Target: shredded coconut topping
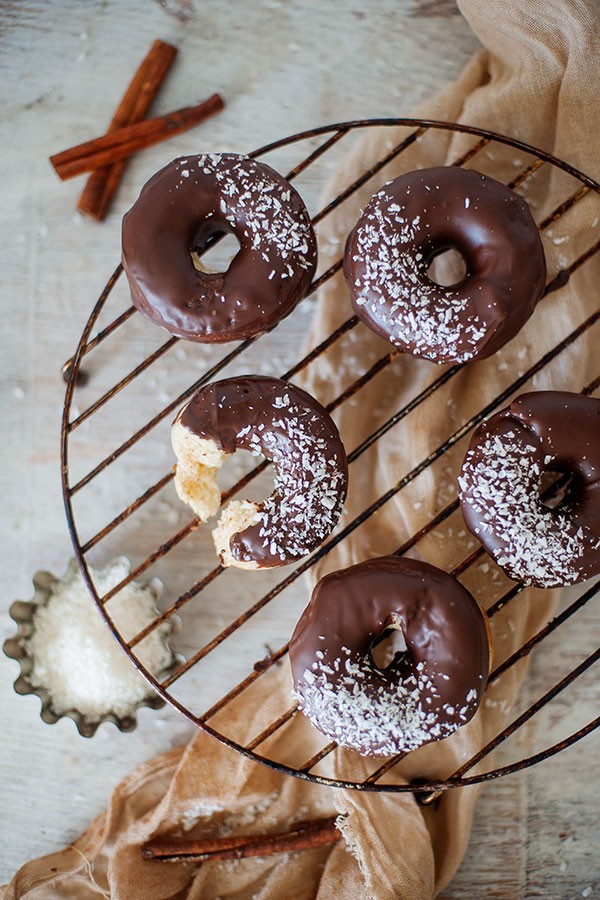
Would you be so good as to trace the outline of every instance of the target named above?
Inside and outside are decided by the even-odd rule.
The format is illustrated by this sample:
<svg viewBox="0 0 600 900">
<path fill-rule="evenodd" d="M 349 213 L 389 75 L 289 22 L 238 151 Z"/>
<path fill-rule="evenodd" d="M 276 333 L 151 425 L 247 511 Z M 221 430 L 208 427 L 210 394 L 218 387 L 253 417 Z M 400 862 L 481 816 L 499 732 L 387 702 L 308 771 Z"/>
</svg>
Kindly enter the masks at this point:
<svg viewBox="0 0 600 900">
<path fill-rule="evenodd" d="M 272 460 L 275 467 L 275 487 L 269 498 L 261 504 L 257 517 L 262 546 L 268 548 L 271 556 L 277 556 L 282 560 L 306 555 L 331 532 L 339 517 L 345 495 L 346 472 L 344 461 L 332 448 L 331 437 L 322 426 L 321 419 L 312 409 L 293 403 L 287 392 L 274 398 L 273 409 L 282 413 L 275 415 L 270 426 L 246 426 L 238 432 L 237 437 L 255 455 L 263 455 Z"/>
<path fill-rule="evenodd" d="M 467 453 L 459 480 L 461 500 L 478 518 L 479 526 L 475 531 L 497 563 L 514 577 L 526 582 L 548 587 L 576 582 L 580 576 L 579 562 L 590 547 L 600 550 L 600 537 L 574 522 L 569 504 L 551 509 L 541 503 L 539 493 L 540 478 L 543 471 L 541 448 L 526 441 L 521 434 L 510 431 L 503 434 L 489 434 L 479 443 L 478 448 Z"/>
<path fill-rule="evenodd" d="M 447 737 L 468 721 L 477 705 L 477 690 L 470 690 L 461 709 L 439 703 L 439 695 L 423 664 L 417 664 L 415 672 L 393 681 L 382 679 L 382 672 L 376 672 L 367 661 L 343 647 L 343 657 L 328 665 L 318 659 L 304 673 L 302 681 L 296 687 L 295 695 L 302 710 L 320 731 L 344 747 L 381 756 L 389 756 L 399 753 L 407 753 L 429 742 Z"/>
<path fill-rule="evenodd" d="M 309 269 L 313 267 L 315 254 L 311 234 L 310 221 L 301 201 L 291 189 L 282 185 L 265 166 L 250 158 L 229 154 L 206 154 L 193 158 L 177 161 L 182 178 L 194 181 L 194 169 L 214 178 L 220 186 L 221 192 L 220 211 L 231 225 L 241 229 L 249 244 L 265 261 L 275 267 L 271 277 L 278 273 L 281 279 L 292 277 L 298 268 Z"/>
<path fill-rule="evenodd" d="M 470 297 L 451 288 L 445 289 L 427 278 L 427 260 L 411 246 L 420 240 L 426 226 L 419 217 L 407 218 L 406 207 L 397 202 L 391 202 L 389 191 L 384 187 L 369 202 L 356 233 L 353 257 L 355 278 L 353 288 L 356 305 L 366 305 L 379 325 L 386 330 L 392 343 L 412 349 L 413 354 L 428 358 L 464 362 L 473 357 L 475 352 L 464 345 L 475 344 L 484 337 L 486 330 L 478 316 L 469 312 L 472 302 Z M 465 207 L 471 202 L 465 199 Z"/>
</svg>

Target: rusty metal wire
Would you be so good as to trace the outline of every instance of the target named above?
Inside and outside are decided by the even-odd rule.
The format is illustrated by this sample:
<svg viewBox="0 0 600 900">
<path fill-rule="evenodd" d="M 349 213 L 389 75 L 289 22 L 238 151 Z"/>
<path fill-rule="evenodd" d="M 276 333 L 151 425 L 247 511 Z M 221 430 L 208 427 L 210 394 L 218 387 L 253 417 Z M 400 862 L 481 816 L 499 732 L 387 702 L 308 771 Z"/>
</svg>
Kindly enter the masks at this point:
<svg viewBox="0 0 600 900">
<path fill-rule="evenodd" d="M 485 781 L 526 768 L 577 742 L 600 725 L 600 717 L 554 745 L 509 765 L 469 775 L 470 771 L 599 659 L 600 651 L 593 652 L 445 780 L 396 785 L 379 780 L 397 764 L 399 757 L 387 760 L 362 781 L 341 781 L 311 771 L 337 746 L 330 742 L 302 765 L 292 766 L 277 761 L 257 749 L 296 717 L 298 706 L 293 704 L 244 746 L 212 725 L 210 720 L 287 655 L 287 643 L 255 663 L 248 675 L 200 716 L 193 712 L 171 692 L 171 687 L 295 581 L 449 450 L 536 374 L 578 340 L 600 317 L 597 310 L 452 434 L 431 453 L 260 598 L 158 683 L 142 664 L 133 650 L 142 640 L 221 576 L 225 569 L 218 565 L 187 589 L 138 634 L 126 642 L 105 608 L 110 599 L 191 535 L 199 524 L 195 518 L 148 554 L 118 585 L 100 597 L 93 582 L 86 556 L 170 483 L 174 472 L 166 472 L 84 543 L 80 539 L 72 498 L 83 493 L 90 483 L 174 412 L 201 386 L 211 381 L 261 337 L 249 338 L 233 348 L 78 481 L 71 483 L 69 464 L 70 437 L 83 423 L 88 422 L 122 390 L 177 345 L 178 338 L 170 337 L 82 412 L 72 413 L 74 392 L 83 359 L 99 349 L 137 312 L 131 305 L 92 338 L 92 331 L 123 270 L 120 265 L 109 279 L 86 324 L 75 355 L 64 366 L 68 379 L 61 433 L 62 482 L 68 524 L 79 565 L 91 593 L 114 636 L 135 665 L 161 695 L 193 723 L 245 755 L 276 769 L 311 781 L 369 791 L 414 791 L 423 803 L 434 802 L 443 789 Z M 257 158 L 278 149 L 323 136 L 324 140 L 286 174 L 293 180 L 348 135 L 364 128 L 406 126 L 409 134 L 312 218 L 315 225 L 424 135 L 447 130 L 475 136 L 477 140 L 453 165 L 464 165 L 489 145 L 498 144 L 526 152 L 531 161 L 507 184 L 514 190 L 544 166 L 559 168 L 578 181 L 579 186 L 537 225 L 542 232 L 591 192 L 600 195 L 600 187 L 594 180 L 551 155 L 504 136 L 467 126 L 426 120 L 382 119 L 335 124 L 282 139 L 252 153 Z M 428 385 L 349 453 L 350 465 L 372 445 L 455 376 L 461 366 L 446 367 Z M 585 590 L 572 603 L 491 673 L 490 682 L 521 660 L 593 598 L 600 588 L 600 581 Z M 285 379 L 293 378 L 358 325 L 357 316 L 352 316 L 280 376 Z M 398 352 L 393 350 L 380 358 L 327 406 L 331 412 L 344 403 L 392 362 Z M 458 510 L 456 498 L 394 551 L 401 556 Z M 545 294 L 561 289 L 572 275 L 600 250 L 599 240 L 564 268 L 546 286 Z M 247 473 L 223 494 L 223 503 L 237 493 L 269 466 L 266 460 Z M 487 609 L 492 618 L 521 592 L 525 585 L 515 584 Z M 341 257 L 312 283 L 309 293 L 313 293 L 342 267 Z M 480 547 L 455 567 L 452 574 L 458 576 L 486 554 Z M 600 385 L 600 375 L 580 390 L 590 396 Z"/>
</svg>

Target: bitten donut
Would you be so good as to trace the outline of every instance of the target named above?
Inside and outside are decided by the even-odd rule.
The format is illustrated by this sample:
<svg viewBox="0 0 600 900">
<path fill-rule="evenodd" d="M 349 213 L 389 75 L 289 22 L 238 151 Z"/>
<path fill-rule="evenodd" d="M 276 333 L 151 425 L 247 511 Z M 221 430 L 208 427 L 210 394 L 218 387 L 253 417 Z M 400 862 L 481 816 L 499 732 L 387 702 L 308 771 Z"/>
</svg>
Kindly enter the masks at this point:
<svg viewBox="0 0 600 900">
<path fill-rule="evenodd" d="M 122 220 L 122 260 L 136 308 L 177 337 L 200 342 L 223 342 L 243 339 L 270 329 L 291 312 L 307 291 L 315 270 L 317 257 L 316 241 L 307 210 L 300 196 L 282 176 L 266 165 L 236 154 L 207 154 L 176 159 L 153 176 L 144 186 L 136 203 Z M 202 252 L 214 237 L 231 232 L 241 246 L 224 274 L 197 270 L 191 254 Z"/>
<path fill-rule="evenodd" d="M 222 565 L 249 569 L 273 567 L 293 562 L 314 550 L 333 529 L 341 513 L 347 490 L 347 459 L 337 428 L 326 410 L 310 394 L 287 382 L 269 377 L 243 376 L 213 383 L 200 389 L 178 415 L 172 427 L 172 443 L 177 459 L 175 485 L 180 498 L 190 505 L 203 522 L 219 511 L 221 500 L 216 475 L 223 462 L 238 449 L 248 450 L 255 455 L 263 455 L 274 463 L 275 483 L 273 493 L 263 502 L 231 501 L 224 509 L 213 536 Z"/>
<path fill-rule="evenodd" d="M 408 353 L 440 363 L 461 363 L 493 354 L 516 334 L 531 315 L 544 290 L 546 269 L 542 243 L 526 202 L 514 192 L 498 182 L 475 171 L 450 166 L 415 171 L 394 179 L 373 196 L 347 241 L 344 264 L 345 276 L 355 313 L 371 330 Z M 435 257 L 450 248 L 461 252 L 467 271 L 461 282 L 446 288 L 429 279 L 428 270 Z"/>
<path fill-rule="evenodd" d="M 445 738 L 472 718 L 480 703 L 489 675 L 490 651 L 486 618 L 469 592 L 452 577 L 433 566 L 410 559 L 383 556 L 325 576 L 315 587 L 309 604 L 295 628 L 289 650 L 295 693 L 301 708 L 318 730 L 341 745 L 365 755 L 386 756 L 412 751 L 425 744 Z M 388 628 L 400 629 L 407 647 L 386 670 L 376 667 L 371 653 L 375 640 Z"/>
<path fill-rule="evenodd" d="M 555 587 L 582 581 L 600 572 L 600 400 L 569 392 L 542 391 L 524 394 L 482 424 L 474 433 L 462 466 L 459 482 L 461 508 L 467 527 L 481 542 L 487 551 L 511 578 L 542 587 Z M 541 478 L 546 471 L 572 476 L 560 504 L 552 508 L 541 501 Z"/>
</svg>

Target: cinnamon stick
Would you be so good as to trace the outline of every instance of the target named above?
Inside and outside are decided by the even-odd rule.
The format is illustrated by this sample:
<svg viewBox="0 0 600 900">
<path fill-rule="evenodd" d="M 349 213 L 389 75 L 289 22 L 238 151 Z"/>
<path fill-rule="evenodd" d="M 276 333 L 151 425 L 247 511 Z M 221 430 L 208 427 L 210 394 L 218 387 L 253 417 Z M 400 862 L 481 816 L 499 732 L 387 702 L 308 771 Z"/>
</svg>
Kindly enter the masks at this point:
<svg viewBox="0 0 600 900">
<path fill-rule="evenodd" d="M 88 141 L 50 157 L 50 161 L 61 179 L 65 180 L 115 162 L 191 128 L 225 108 L 220 94 L 214 94 L 209 99 L 198 105 L 181 109 L 165 115 L 126 126 L 112 133 Z"/>
<path fill-rule="evenodd" d="M 278 853 L 304 850 L 339 841 L 342 835 L 335 823 L 336 817 L 311 821 L 298 826 L 293 830 L 283 833 L 255 835 L 193 840 L 169 838 L 158 838 L 144 844 L 140 850 L 143 860 L 172 861 L 196 861 L 196 862 L 266 856 Z"/>
<path fill-rule="evenodd" d="M 177 48 L 160 40 L 155 40 L 146 56 L 135 73 L 112 118 L 107 133 L 113 133 L 123 127 L 140 121 L 144 119 L 177 54 Z M 93 171 L 89 177 L 77 204 L 78 210 L 100 221 L 104 218 L 116 192 L 127 163 L 124 159 L 112 164 Z"/>
</svg>

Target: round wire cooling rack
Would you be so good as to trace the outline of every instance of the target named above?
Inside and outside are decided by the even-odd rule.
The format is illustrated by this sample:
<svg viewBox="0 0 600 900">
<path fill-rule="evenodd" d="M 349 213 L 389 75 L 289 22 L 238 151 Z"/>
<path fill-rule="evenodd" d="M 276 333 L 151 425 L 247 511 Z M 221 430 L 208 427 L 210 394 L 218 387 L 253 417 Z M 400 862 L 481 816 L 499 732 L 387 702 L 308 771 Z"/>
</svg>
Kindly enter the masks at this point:
<svg viewBox="0 0 600 900">
<path fill-rule="evenodd" d="M 84 442 L 105 447 L 116 419 L 109 410 L 126 389 L 137 389 L 127 408 L 133 411 L 149 393 L 135 386 L 182 344 L 173 336 L 148 353 L 145 339 L 141 340 L 142 360 L 115 381 L 111 371 L 129 343 L 123 332 L 141 318 L 130 304 L 90 336 L 121 285 L 124 300 L 128 296 L 120 265 L 109 279 L 86 324 L 74 356 L 64 365 L 68 378 L 61 432 L 62 480 L 67 520 L 78 562 L 92 596 L 111 631 L 132 662 L 166 701 L 199 727 L 233 749 L 276 770 L 317 783 L 369 791 L 414 792 L 426 803 L 447 788 L 482 782 L 529 767 L 574 744 L 600 725 L 599 716 L 550 746 L 503 766 L 474 774 L 468 773 L 585 673 L 600 657 L 600 650 L 594 650 L 445 779 L 399 784 L 380 781 L 401 758 L 387 759 L 362 780 L 341 780 L 315 771 L 337 746 L 328 742 L 309 759 L 299 762 L 272 758 L 264 745 L 299 717 L 297 704 L 291 704 L 248 742 L 243 743 L 225 729 L 218 714 L 279 664 L 288 651 L 285 639 L 275 650 L 263 642 L 234 685 L 224 689 L 200 713 L 192 708 L 195 688 L 177 695 L 177 687 L 200 666 L 212 665 L 240 632 L 262 614 L 260 634 L 277 619 L 263 617 L 273 599 L 293 589 L 299 578 L 436 462 L 489 415 L 580 339 L 600 319 L 600 308 L 536 360 L 421 461 L 349 522 L 343 522 L 322 546 L 283 577 L 275 570 L 250 576 L 234 582 L 235 603 L 230 621 L 218 623 L 210 641 L 198 623 L 211 614 L 210 600 L 201 604 L 200 595 L 232 569 L 215 566 L 179 593 L 148 627 L 134 637 L 122 634 L 110 615 L 110 599 L 127 584 L 199 540 L 198 520 L 192 519 L 172 533 L 177 514 L 164 503 L 142 528 L 133 525 L 151 505 L 160 500 L 173 479 L 172 460 L 167 449 L 168 470 L 142 485 L 137 497 L 125 505 L 107 522 L 101 518 L 116 479 L 111 476 L 118 465 L 125 466 L 134 485 L 139 466 L 129 462 L 132 452 L 149 438 L 153 455 L 168 439 L 159 444 L 158 431 L 169 424 L 177 410 L 199 387 L 222 374 L 257 369 L 245 363 L 252 345 L 267 341 L 262 359 L 272 354 L 272 336 L 260 335 L 227 348 L 193 344 L 202 373 L 189 384 L 189 362 L 179 365 L 187 381 L 172 400 L 157 390 L 158 378 L 152 380 L 149 392 L 164 404 L 159 411 L 152 410 L 136 428 L 133 413 L 127 435 L 94 466 L 78 477 L 72 474 L 75 452 L 72 447 L 77 434 L 84 434 Z M 547 171 L 560 172 L 560 195 L 537 226 L 544 239 L 577 203 L 588 197 L 591 235 L 600 215 L 600 184 L 565 162 L 517 140 L 465 125 L 416 119 L 380 119 L 348 122 L 322 127 L 273 142 L 250 154 L 256 158 L 308 144 L 308 153 L 286 173 L 291 181 L 323 164 L 345 137 L 361 129 L 402 127 L 402 140 L 387 143 L 390 151 L 312 217 L 315 226 L 368 182 L 374 193 L 384 180 L 384 168 L 418 140 L 451 131 L 472 144 L 452 164 L 462 166 L 477 158 L 493 168 L 497 158 L 515 167 L 507 185 L 515 190 Z M 135 649 L 160 623 L 189 614 L 184 630 L 194 642 L 180 657 L 178 666 L 161 684 L 142 666 Z M 142 557 L 124 580 L 101 597 L 90 570 L 90 554 L 106 553 L 116 540 L 120 552 L 126 551 L 133 534 Z M 414 410 L 423 406 L 455 376 L 461 366 L 439 368 L 432 364 L 432 381 L 348 453 L 350 465 Z M 600 582 L 583 587 L 567 607 L 492 671 L 490 683 L 527 656 L 597 595 Z M 279 376 L 291 380 L 361 324 L 352 316 Z M 330 413 L 353 398 L 361 388 L 385 370 L 397 354 L 387 352 L 327 405 Z M 562 289 L 571 276 L 600 250 L 599 239 L 575 259 L 559 258 L 559 266 L 546 287 L 545 294 Z M 459 508 L 455 495 L 394 552 L 404 554 L 448 520 Z M 73 401 L 83 395 L 82 361 L 110 379 L 108 388 L 81 412 Z M 270 463 L 264 461 L 248 470 L 223 492 L 223 503 L 263 473 Z M 492 618 L 523 590 L 524 584 L 506 585 L 486 611 Z M 315 278 L 309 296 L 341 269 L 343 246 L 336 251 L 339 258 Z M 459 576 L 480 559 L 488 560 L 482 548 L 471 548 L 451 574 Z M 189 556 L 174 565 L 174 586 L 194 568 Z M 600 375 L 587 383 L 569 386 L 590 396 L 600 387 Z M 96 514 L 89 538 L 83 538 L 85 512 Z M 169 536 L 161 537 L 156 528 L 158 518 L 168 526 Z M 94 492 L 94 486 L 108 475 L 107 489 Z M 272 584 L 260 597 L 252 596 L 264 584 Z M 155 339 L 158 328 L 143 322 Z M 100 436 L 89 437 L 97 421 Z M 328 178 L 330 169 L 316 179 Z"/>
</svg>

